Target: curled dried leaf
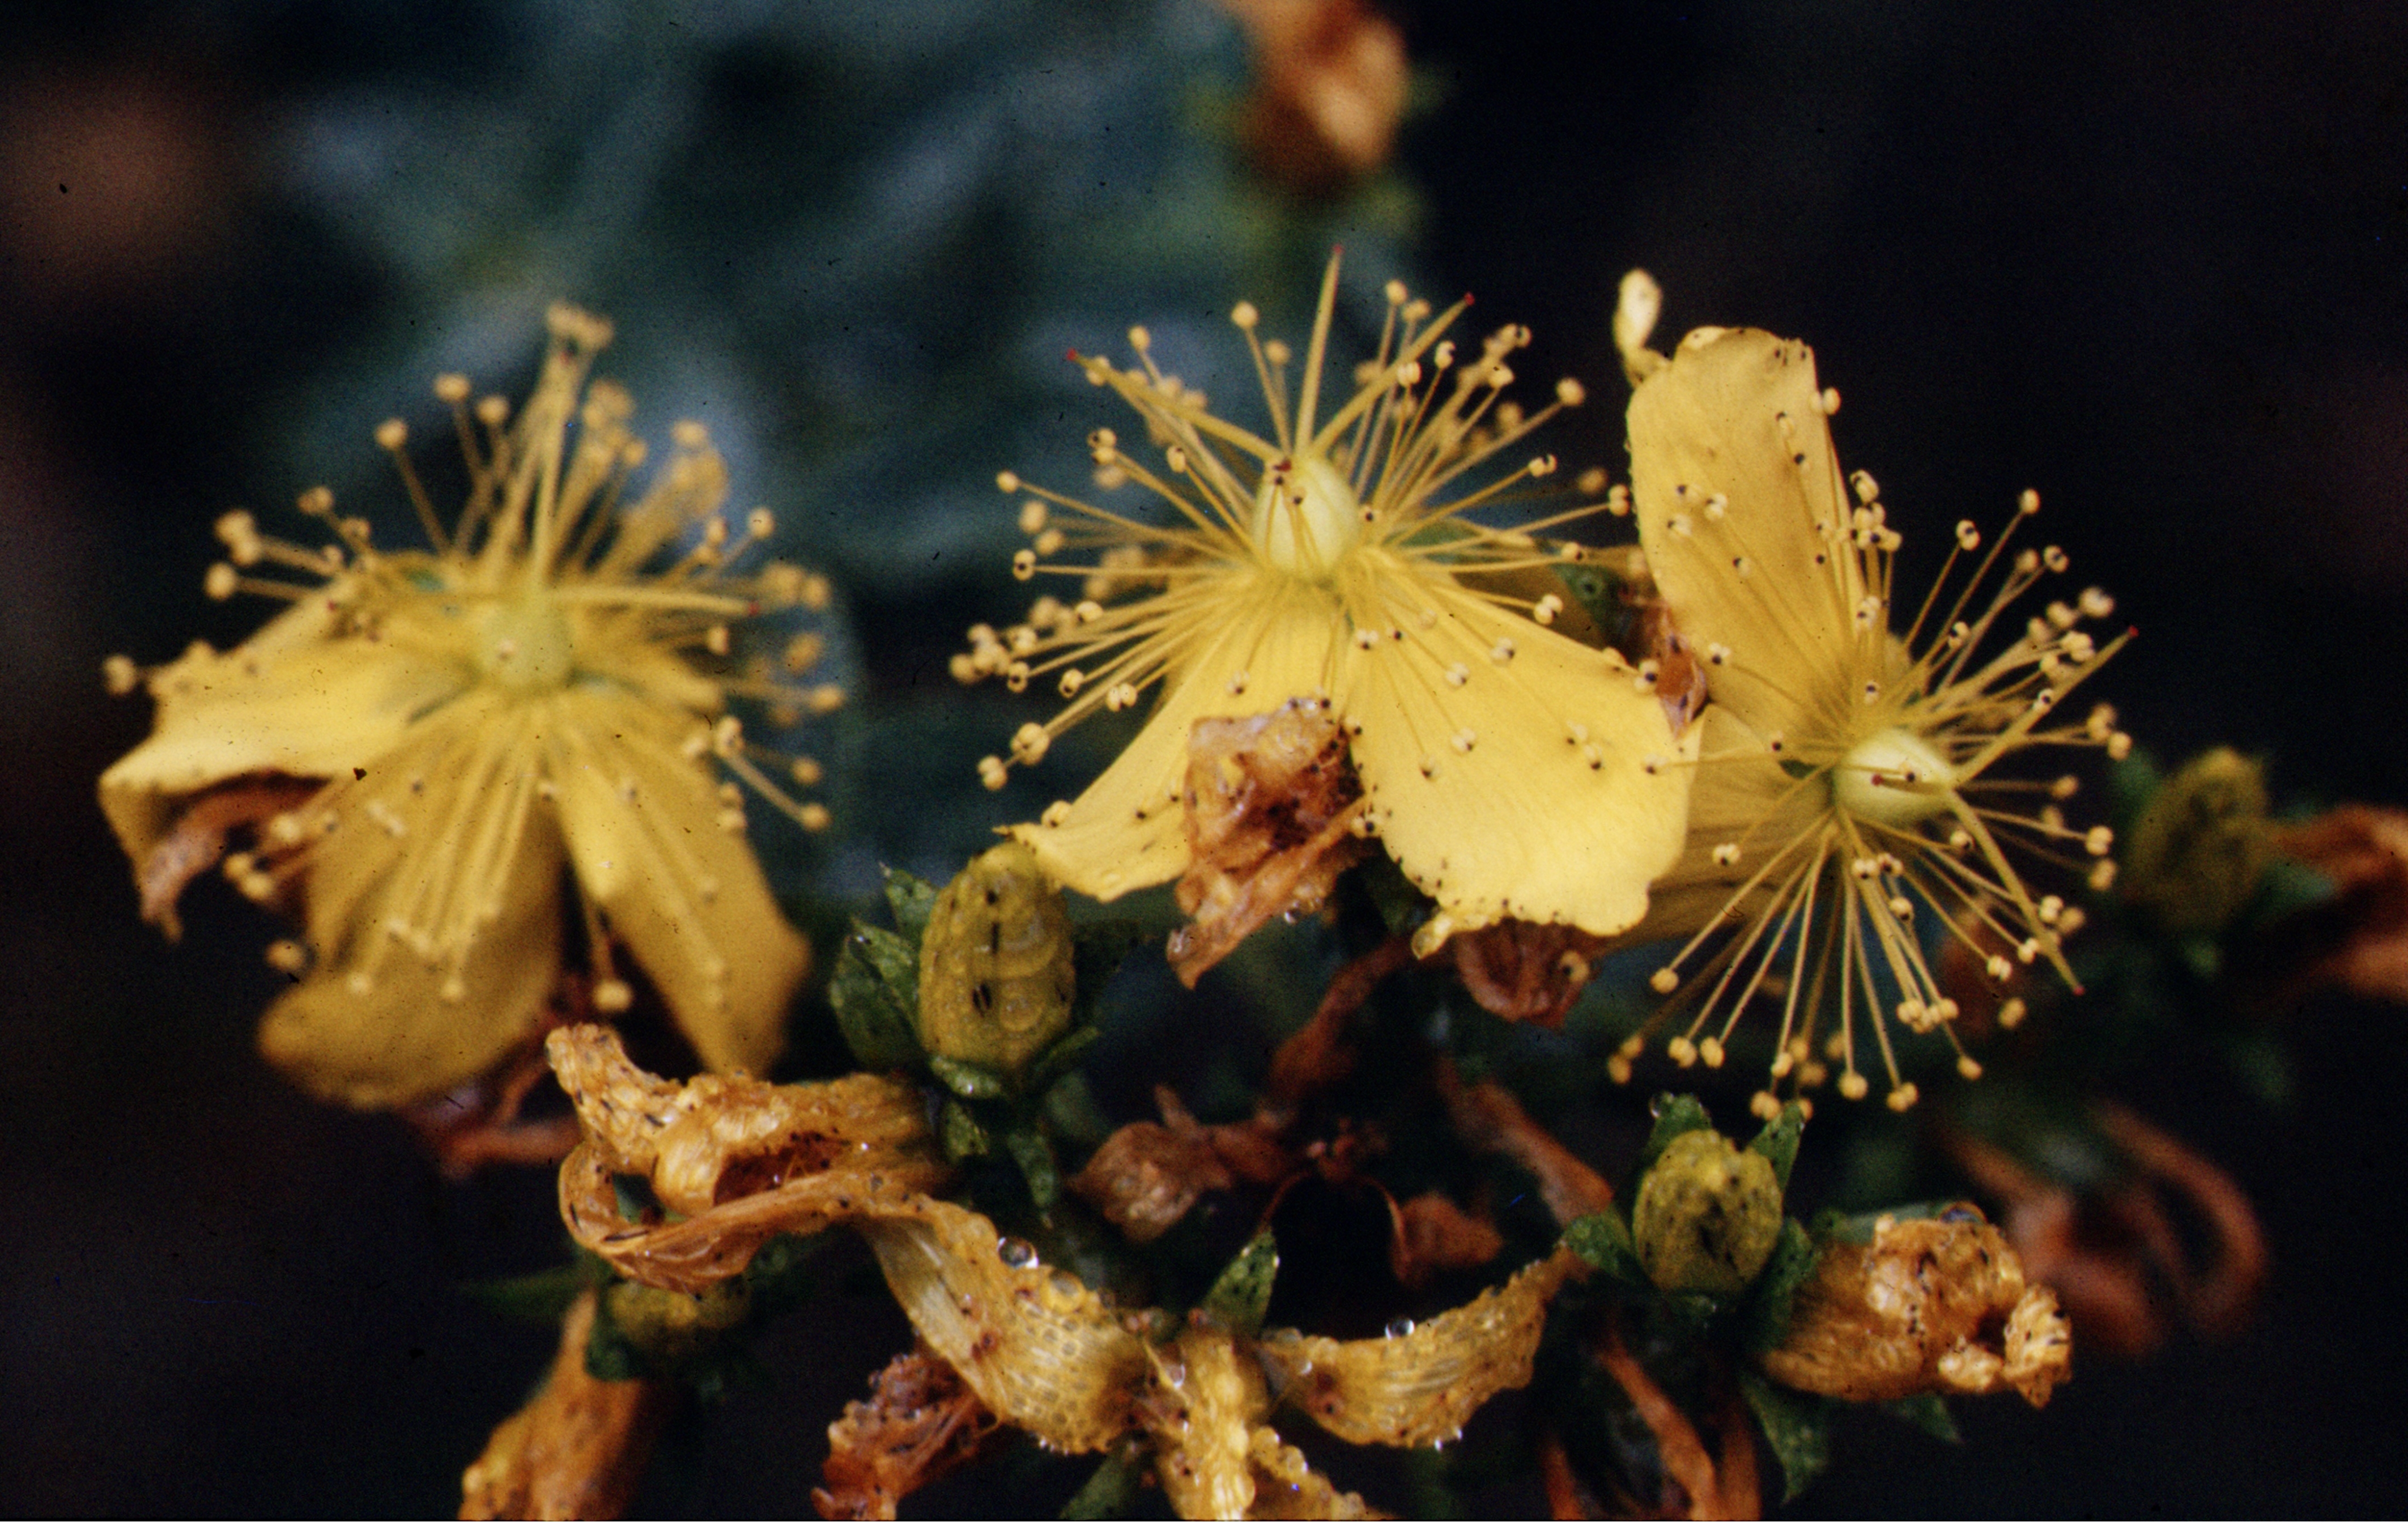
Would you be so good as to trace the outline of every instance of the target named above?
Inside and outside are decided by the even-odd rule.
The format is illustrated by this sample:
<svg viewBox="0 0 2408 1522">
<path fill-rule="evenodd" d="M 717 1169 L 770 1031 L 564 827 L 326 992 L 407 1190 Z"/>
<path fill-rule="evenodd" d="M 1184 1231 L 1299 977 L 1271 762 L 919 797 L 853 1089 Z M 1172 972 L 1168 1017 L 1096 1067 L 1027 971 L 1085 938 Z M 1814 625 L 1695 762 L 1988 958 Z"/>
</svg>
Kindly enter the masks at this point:
<svg viewBox="0 0 2408 1522">
<path fill-rule="evenodd" d="M 2336 982 L 2359 996 L 2408 1001 L 2408 811 L 2347 804 L 2304 823 L 2277 829 L 2272 840 L 2274 850 L 2326 875 L 2339 889 L 2336 902 L 2314 912 L 2322 945 L 2307 958 L 2302 983 Z"/>
<path fill-rule="evenodd" d="M 1438 1082 L 1455 1132 L 1473 1148 L 1506 1156 L 1536 1176 L 1543 1199 L 1559 1226 L 1604 1210 L 1613 1204 L 1614 1191 L 1606 1180 L 1530 1117 L 1512 1092 L 1491 1079 L 1468 1086 L 1462 1084 L 1451 1062 L 1440 1064 Z"/>
<path fill-rule="evenodd" d="M 554 1031 L 547 1043 L 559 1079 L 574 1103 L 587 1140 L 562 1165 L 560 1193 L 564 1216 L 577 1240 L 638 1284 L 692 1293 L 742 1271 L 761 1245 L 775 1235 L 813 1231 L 940 1185 L 949 1175 L 929 1137 L 924 1103 L 913 1085 L 881 1075 L 858 1074 L 828 1083 L 775 1086 L 755 1080 L 706 1074 L 680 1084 L 644 1072 L 628 1060 L 615 1032 L 590 1025 Z M 687 1218 L 629 1221 L 620 1213 L 618 1178 L 641 1176 L 664 1209 Z"/>
<path fill-rule="evenodd" d="M 1474 932 L 1459 933 L 1449 941 L 1456 969 L 1466 988 L 1482 1007 L 1506 1020 L 1528 1020 L 1548 1027 L 1557 1027 L 1589 983 L 1592 961 L 1605 942 L 1572 926 L 1506 920 Z"/>
<path fill-rule="evenodd" d="M 1250 34 L 1258 80 L 1246 121 L 1247 144 L 1259 170 L 1284 187 L 1305 194 L 1326 194 L 1386 164 L 1407 98 L 1410 70 L 1402 35 L 1365 0 L 1224 0 Z"/>
<path fill-rule="evenodd" d="M 1179 906 L 1192 920 L 1169 940 L 1168 958 L 1188 986 L 1273 916 L 1318 911 L 1340 874 L 1367 852 L 1353 827 L 1361 811 L 1362 789 L 1348 757 L 1347 739 L 1325 697 L 1295 697 L 1275 711 L 1242 718 L 1199 718 L 1190 732 L 1184 801 L 1190 864 L 1174 889 Z"/>
<path fill-rule="evenodd" d="M 928 1346 L 948 1362 L 988 1409 L 1061 1452 L 1101 1450 L 1132 1424 L 1132 1395 L 1146 1366 L 1145 1346 L 1093 1290 L 1066 1270 L 1045 1268 L 1025 1244 L 1004 1240 L 987 1217 L 943 1201 L 916 1197 L 899 1202 L 884 1198 L 867 1206 L 859 1228 L 877 1254 L 890 1290 Z"/>
<path fill-rule="evenodd" d="M 1437 1272 L 1480 1267 L 1494 1260 L 1503 1249 L 1503 1238 L 1491 1221 L 1467 1213 L 1445 1194 L 1428 1190 L 1393 1206 L 1394 1234 L 1391 1241 L 1390 1266 L 1395 1277 L 1405 1285 L 1418 1287 Z"/>
<path fill-rule="evenodd" d="M 1811 1392 L 1856 1401 L 1892 1400 L 1923 1393 L 1984 1394 L 2013 1387 L 2035 1407 L 2044 1405 L 2056 1386 L 2070 1377 L 2071 1332 L 2049 1288 L 2026 1283 L 2022 1263 L 2012 1246 L 1971 1207 L 1960 1207 L 1937 1219 L 1878 1222 L 1870 1243 L 1834 1242 L 1827 1247 L 1813 1277 L 1799 1289 L 1786 1340 L 1764 1356 L 1765 1371 L 1784 1384 Z"/>
<path fill-rule="evenodd" d="M 552 1518 L 616 1517 L 624 1515 L 670 1401 L 671 1388 L 656 1380 L 602 1381 L 586 1371 L 586 1350 L 597 1312 L 597 1293 L 589 1288 L 572 1304 L 564 1321 L 560 1348 L 546 1384 L 526 1405 L 497 1427 L 482 1455 L 464 1472 L 461 1518 Z"/>
<path fill-rule="evenodd" d="M 823 1470 L 824 1486 L 811 1493 L 814 1505 L 824 1518 L 880 1518 L 891 1522 L 902 1497 L 982 1457 L 1005 1429 L 947 1363 L 922 1346 L 897 1356 L 872 1379 L 870 1399 L 848 1403 L 840 1418 L 828 1428 L 830 1452 Z"/>
<path fill-rule="evenodd" d="M 163 832 L 141 856 L 136 870 L 143 922 L 159 926 L 170 940 L 180 938 L 180 925 L 175 907 L 187 885 L 222 860 L 228 835 L 237 830 L 255 831 L 272 818 L 306 801 L 318 788 L 315 783 L 265 774 L 245 777 L 204 791 L 179 806 Z M 260 881 L 272 891 L 282 886 L 270 877 Z M 241 885 L 256 892 L 248 881 Z"/>
<path fill-rule="evenodd" d="M 1410 1447 L 1454 1440 L 1466 1421 L 1497 1392 L 1526 1386 L 1549 1304 L 1556 1291 L 1582 1266 L 1570 1249 L 1562 1248 L 1527 1267 L 1503 1285 L 1398 1335 L 1347 1342 L 1290 1332 L 1268 1334 L 1261 1343 L 1262 1357 L 1287 1398 L 1330 1432 L 1349 1442 Z"/>
<path fill-rule="evenodd" d="M 1203 1193 L 1231 1187 L 1234 1180 L 1203 1131 L 1191 1120 L 1185 1128 L 1139 1121 L 1114 1130 L 1068 1185 L 1073 1191 L 1090 1202 L 1130 1240 L 1141 1243 L 1154 1241 L 1183 1216 Z"/>
</svg>

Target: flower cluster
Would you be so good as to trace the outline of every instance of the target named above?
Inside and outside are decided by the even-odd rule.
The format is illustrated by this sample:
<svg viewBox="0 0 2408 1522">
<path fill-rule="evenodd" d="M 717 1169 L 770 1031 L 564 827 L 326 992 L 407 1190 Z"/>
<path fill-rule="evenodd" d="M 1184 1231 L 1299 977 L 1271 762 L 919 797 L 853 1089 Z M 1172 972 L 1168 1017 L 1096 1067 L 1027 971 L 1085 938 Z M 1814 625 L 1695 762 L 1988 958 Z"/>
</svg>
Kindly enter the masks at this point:
<svg viewBox="0 0 2408 1522">
<path fill-rule="evenodd" d="M 710 1068 L 762 1070 L 780 1051 L 785 1003 L 808 966 L 808 944 L 784 922 L 744 838 L 743 793 L 713 774 L 714 761 L 810 829 L 827 822 L 823 807 L 796 801 L 728 707 L 744 698 L 786 723 L 840 703 L 838 688 L 809 681 L 821 640 L 798 631 L 774 654 L 739 652 L 737 633 L 766 613 L 824 607 L 827 583 L 788 564 L 756 561 L 774 525 L 766 509 L 732 522 L 723 511 L 727 472 L 699 424 L 680 424 L 671 455 L 635 501 L 621 498 L 646 453 L 623 389 L 585 378 L 609 324 L 556 306 L 541 378 L 514 420 L 507 402 L 446 375 L 434 389 L 452 409 L 469 479 L 466 504 L 447 526 L 411 467 L 398 419 L 376 434 L 396 463 L 432 548 L 385 552 L 320 488 L 299 501 L 334 537 L 316 548 L 268 538 L 244 511 L 218 523 L 228 557 L 208 573 L 210 595 L 260 594 L 291 605 L 236 650 L 199 646 L 155 671 L 112 661 L 112 686 L 146 685 L 159 706 L 155 732 L 100 779 L 100 799 L 144 885 L 147 912 L 171 926 L 174 897 L 241 830 L 252 838 L 222 863 L 234 884 L 259 901 L 297 903 L 307 940 L 279 942 L 270 960 L 299 980 L 268 1012 L 260 1040 L 270 1057 L 317 1092 L 360 1106 L 403 1105 L 475 1079 L 535 1038 L 580 926 L 594 1010 L 614 1013 L 633 1002 L 614 948 L 629 950 Z M 574 872 L 580 924 L 564 923 L 563 864 Z M 794 783 L 816 781 L 816 762 L 779 756 Z"/>
</svg>

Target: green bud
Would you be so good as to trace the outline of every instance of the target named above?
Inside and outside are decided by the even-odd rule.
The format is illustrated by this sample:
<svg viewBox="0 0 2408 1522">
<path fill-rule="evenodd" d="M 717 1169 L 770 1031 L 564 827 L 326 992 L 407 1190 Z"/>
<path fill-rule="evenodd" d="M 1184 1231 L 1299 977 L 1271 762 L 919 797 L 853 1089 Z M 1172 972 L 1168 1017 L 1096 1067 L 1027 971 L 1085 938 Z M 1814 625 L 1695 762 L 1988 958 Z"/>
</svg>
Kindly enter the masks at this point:
<svg viewBox="0 0 2408 1522">
<path fill-rule="evenodd" d="M 2178 934 L 2216 933 L 2229 924 L 2254 895 L 2268 860 L 2268 798 L 2259 764 L 2221 746 L 2190 759 L 2157 790 L 2134 826 L 2122 878 L 2127 897 L 2150 912 L 2166 930 Z"/>
<path fill-rule="evenodd" d="M 605 1294 L 606 1311 L 626 1341 L 655 1367 L 678 1364 L 706 1349 L 719 1335 L 743 1323 L 751 1310 L 751 1294 L 746 1279 L 738 1276 L 720 1282 L 695 1295 L 626 1282 L 611 1285 Z"/>
<path fill-rule="evenodd" d="M 1632 1212 L 1632 1230 L 1641 1265 L 1656 1286 L 1670 1293 L 1699 1293 L 1725 1297 L 1740 1295 L 1762 1270 L 1780 1237 L 1784 1194 L 1770 1160 L 1757 1151 L 1743 1150 L 1713 1130 L 1691 1130 L 1673 1138 L 1641 1183 Z"/>
<path fill-rule="evenodd" d="M 921 947 L 917 1030 L 929 1055 L 1011 1074 L 1065 1033 L 1070 1022 L 1075 980 L 1073 938 L 1059 893 L 1044 879 L 1032 851 L 1010 841 L 977 856 L 935 899 Z"/>
</svg>

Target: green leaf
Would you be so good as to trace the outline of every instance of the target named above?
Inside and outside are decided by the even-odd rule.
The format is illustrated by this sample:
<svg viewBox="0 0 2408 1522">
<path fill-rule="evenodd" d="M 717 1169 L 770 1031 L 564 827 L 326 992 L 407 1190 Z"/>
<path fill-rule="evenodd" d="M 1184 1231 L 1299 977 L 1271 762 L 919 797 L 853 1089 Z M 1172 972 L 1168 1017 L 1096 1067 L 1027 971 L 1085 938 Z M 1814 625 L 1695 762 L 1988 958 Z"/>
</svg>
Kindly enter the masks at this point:
<svg viewBox="0 0 2408 1522">
<path fill-rule="evenodd" d="M 1089 1050 L 1100 1037 L 1100 1032 L 1094 1025 L 1077 1027 L 1039 1055 L 1022 1077 L 1030 1092 L 1042 1093 L 1053 1085 L 1058 1078 L 1078 1067 Z"/>
<path fill-rule="evenodd" d="M 1058 1515 L 1065 1519 L 1099 1519 L 1125 1516 L 1136 1508 L 1141 1498 L 1148 1467 L 1143 1443 L 1127 1440 L 1108 1456 L 1079 1491 L 1065 1504 Z"/>
<path fill-rule="evenodd" d="M 1828 1465 L 1832 1401 L 1778 1386 L 1754 1371 L 1742 1369 L 1739 1376 L 1742 1390 L 1784 1472 L 1784 1505 L 1795 1501 Z"/>
<path fill-rule="evenodd" d="M 611 1276 L 603 1260 L 580 1251 L 578 1261 L 526 1275 L 464 1285 L 461 1292 L 489 1310 L 515 1320 L 556 1324 L 582 1290 L 608 1282 Z"/>
<path fill-rule="evenodd" d="M 1742 1325 L 1742 1344 L 1750 1353 L 1759 1355 L 1779 1344 L 1786 1336 L 1798 1290 L 1811 1278 L 1821 1253 L 1814 1241 L 1794 1217 L 1784 1218 L 1773 1253 L 1753 1287 Z"/>
<path fill-rule="evenodd" d="M 917 1066 L 922 1053 L 916 1031 L 918 998 L 917 952 L 898 935 L 856 921 L 839 954 L 829 989 L 829 998 L 847 1045 L 866 1069 L 876 1070 Z"/>
<path fill-rule="evenodd" d="M 1053 1084 L 1044 1094 L 1040 1113 L 1054 1134 L 1085 1147 L 1100 1146 L 1113 1129 L 1110 1117 L 1100 1108 L 1083 1073 L 1072 1070 Z"/>
<path fill-rule="evenodd" d="M 1749 1144 L 1750 1149 L 1764 1156 L 1771 1163 L 1776 1179 L 1785 1191 L 1790 1178 L 1806 1118 L 1803 1107 L 1794 1100 L 1784 1106 L 1773 1120 L 1768 1122 Z"/>
<path fill-rule="evenodd" d="M 1939 1441 L 1954 1445 L 1961 1445 L 1963 1441 L 1952 1413 L 1938 1393 L 1926 1392 L 1879 1403 L 1883 1410 Z"/>
<path fill-rule="evenodd" d="M 1016 1128 L 1004 1135 L 1006 1148 L 1025 1178 L 1032 1200 L 1040 1211 L 1050 1211 L 1060 1197 L 1062 1185 L 1057 1165 L 1051 1147 L 1042 1135 L 1033 1129 Z"/>
<path fill-rule="evenodd" d="M 959 1099 L 948 1098 L 942 1104 L 939 1116 L 939 1141 L 947 1161 L 957 1163 L 970 1157 L 987 1156 L 992 1150 L 991 1140 L 986 1130 Z"/>
<path fill-rule="evenodd" d="M 995 1100 L 1009 1098 L 1012 1087 L 1005 1075 L 990 1068 L 940 1055 L 930 1055 L 927 1060 L 928 1070 L 946 1088 L 960 1098 L 971 1100 Z"/>
<path fill-rule="evenodd" d="M 1594 1269 L 1627 1285 L 1641 1285 L 1650 1284 L 1639 1260 L 1629 1228 L 1617 1211 L 1609 1209 L 1577 1218 L 1565 1228 L 1563 1242 Z"/>
<path fill-rule="evenodd" d="M 1660 1093 L 1651 1102 L 1651 1112 L 1656 1118 L 1654 1127 L 1641 1154 L 1634 1177 L 1645 1174 L 1674 1139 L 1690 1131 L 1712 1128 L 1712 1119 L 1702 1105 L 1694 1096 Z"/>
<path fill-rule="evenodd" d="M 1622 596 L 1626 584 L 1603 566 L 1588 562 L 1558 562 L 1552 567 L 1570 599 L 1580 607 L 1597 625 L 1609 645 L 1619 646 L 1630 638 L 1636 610 Z"/>
<path fill-rule="evenodd" d="M 883 869 L 884 894 L 896 922 L 898 934 L 916 952 L 922 940 L 939 892 L 936 886 L 904 870 L 888 868 Z"/>
<path fill-rule="evenodd" d="M 1204 1313 L 1226 1328 L 1248 1338 L 1259 1333 L 1268 1304 L 1279 1264 L 1274 1237 L 1268 1229 L 1255 1236 L 1226 1267 L 1205 1296 L 1201 1305 Z"/>
</svg>

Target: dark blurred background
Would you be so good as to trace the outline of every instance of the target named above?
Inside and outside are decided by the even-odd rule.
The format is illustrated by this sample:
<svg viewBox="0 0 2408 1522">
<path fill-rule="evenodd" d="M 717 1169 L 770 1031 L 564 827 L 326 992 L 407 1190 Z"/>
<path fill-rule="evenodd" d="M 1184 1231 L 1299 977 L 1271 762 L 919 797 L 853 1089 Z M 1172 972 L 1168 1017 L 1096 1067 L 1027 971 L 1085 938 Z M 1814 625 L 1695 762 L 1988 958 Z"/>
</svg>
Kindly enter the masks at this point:
<svg viewBox="0 0 2408 1522">
<path fill-rule="evenodd" d="M 2045 530 L 2142 631 L 2101 682 L 2134 734 L 2168 757 L 2221 740 L 2265 757 L 2286 799 L 2404 801 L 2398 702 L 2408 634 L 2408 11 L 2358 5 L 1670 5 L 1391 4 L 1415 69 L 1411 107 L 1387 167 L 1354 181 L 1266 178 L 1244 128 L 1255 66 L 1237 25 L 1204 1 L 673 7 L 324 3 L 98 5 L 12 26 L 0 52 L 0 737 L 8 758 L 0 937 L 8 1231 L 0 1262 L 0 1505 L 18 1513 L 448 1513 L 461 1469 L 544 1365 L 552 1337 L 467 1303 L 458 1286 L 559 1260 L 551 1184 L 540 1170 L 444 1185 L 394 1120 L 313 1107 L 252 1055 L 269 926 L 212 883 L 192 896 L 179 946 L 143 927 L 92 781 L 147 729 L 147 702 L 102 696 L 100 660 L 239 639 L 262 611 L 201 597 L 212 518 L 237 503 L 269 512 L 314 480 L 371 496 L 382 479 L 366 431 L 451 367 L 508 389 L 528 370 L 543 302 L 565 294 L 613 314 L 644 422 L 702 415 L 791 541 L 848 588 L 846 668 L 862 699 L 828 734 L 836 839 L 785 869 L 840 897 L 884 859 L 940 871 L 1017 801 L 979 796 L 968 765 L 1018 720 L 938 685 L 963 624 L 1011 612 L 997 466 L 1074 481 L 1094 395 L 1059 356 L 1143 320 L 1200 374 L 1229 361 L 1219 316 L 1242 294 L 1294 326 L 1325 249 L 1345 241 L 1354 293 L 1393 273 L 1538 330 L 1526 375 L 1578 374 L 1598 399 L 1555 438 L 1566 459 L 1620 466 L 1619 380 L 1605 321 L 1622 271 L 1648 266 L 1669 293 L 1661 341 L 1697 323 L 1749 323 L 1807 337 L 1845 400 L 1839 444 L 1909 525 L 1998 521 L 2026 485 L 2042 492 Z M 2129 1366 L 2089 1357 L 2049 1410 L 1965 1402 L 1956 1450 L 1864 1413 L 1803 1511 L 1840 1514 L 2360 1514 L 2392 1510 L 2408 1480 L 2396 1398 L 2408 1170 L 2390 1136 L 2408 1051 L 2400 1011 L 2328 998 L 2296 1016 L 2294 1103 L 2265 1109 L 2201 1053 L 2169 1048 L 2128 1092 L 2139 1109 L 2223 1160 L 2259 1205 L 2274 1249 L 2273 1285 L 2251 1331 Z M 822 1302 L 772 1338 L 777 1383 L 673 1435 L 646 1505 L 718 1513 L 807 1510 L 827 1420 L 907 1334 L 898 1314 L 837 1270 Z"/>
</svg>

